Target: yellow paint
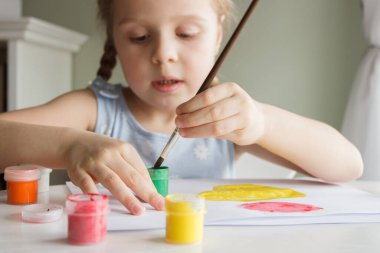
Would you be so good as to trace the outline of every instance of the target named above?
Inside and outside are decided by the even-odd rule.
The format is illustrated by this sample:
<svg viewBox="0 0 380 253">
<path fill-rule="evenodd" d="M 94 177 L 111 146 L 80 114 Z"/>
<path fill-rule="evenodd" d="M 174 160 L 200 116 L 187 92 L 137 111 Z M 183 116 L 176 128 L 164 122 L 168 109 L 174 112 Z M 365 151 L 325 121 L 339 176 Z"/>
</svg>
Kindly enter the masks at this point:
<svg viewBox="0 0 380 253">
<path fill-rule="evenodd" d="M 198 197 L 196 195 L 184 194 L 169 194 L 165 199 L 165 208 L 167 216 L 166 219 L 166 241 L 173 243 L 181 244 L 192 243 L 202 240 L 203 236 L 203 228 L 205 208 L 204 207 L 204 198 Z"/>
<path fill-rule="evenodd" d="M 268 186 L 249 184 L 240 184 L 236 185 L 227 185 L 215 186 L 212 191 L 201 192 L 198 196 L 204 197 L 206 200 L 213 201 L 249 201 L 266 200 L 282 198 L 289 198 L 304 197 L 305 194 L 295 191 L 291 189 Z"/>
</svg>

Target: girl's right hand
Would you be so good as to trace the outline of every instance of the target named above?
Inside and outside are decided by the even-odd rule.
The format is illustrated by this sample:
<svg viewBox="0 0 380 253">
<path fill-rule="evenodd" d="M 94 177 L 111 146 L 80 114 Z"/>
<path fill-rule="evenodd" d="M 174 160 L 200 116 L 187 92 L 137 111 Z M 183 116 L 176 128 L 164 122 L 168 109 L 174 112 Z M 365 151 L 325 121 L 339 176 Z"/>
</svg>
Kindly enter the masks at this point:
<svg viewBox="0 0 380 253">
<path fill-rule="evenodd" d="M 159 195 L 151 180 L 147 169 L 137 152 L 130 144 L 105 136 L 92 133 L 74 130 L 67 139 L 72 140 L 64 146 L 62 151 L 69 177 L 75 185 L 81 188 L 82 191 L 88 193 L 98 193 L 95 183 L 99 182 L 109 190 L 115 198 L 119 200 L 132 214 L 138 215 L 143 213 L 145 209 L 142 204 L 133 193 L 134 192 L 137 196 L 151 205 L 158 210 L 163 210 L 164 202 L 163 197 Z"/>
</svg>

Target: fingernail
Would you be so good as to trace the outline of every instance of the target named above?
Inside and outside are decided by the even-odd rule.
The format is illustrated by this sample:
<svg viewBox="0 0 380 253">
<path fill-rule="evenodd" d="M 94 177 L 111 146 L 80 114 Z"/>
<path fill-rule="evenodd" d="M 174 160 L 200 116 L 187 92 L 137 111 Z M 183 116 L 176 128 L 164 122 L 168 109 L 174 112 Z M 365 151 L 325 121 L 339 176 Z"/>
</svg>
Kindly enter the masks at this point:
<svg viewBox="0 0 380 253">
<path fill-rule="evenodd" d="M 161 211 L 162 209 L 163 211 L 164 207 L 165 203 L 164 198 L 161 197 L 157 200 L 156 205 L 156 209 Z"/>
<path fill-rule="evenodd" d="M 137 206 L 133 206 L 131 211 L 133 211 L 131 212 L 135 215 L 140 215 L 145 212 L 145 208 L 144 206 L 136 205 Z"/>
<path fill-rule="evenodd" d="M 186 134 L 184 130 L 182 129 L 184 128 L 180 128 L 178 132 L 179 132 L 180 136 L 185 137 L 186 137 Z"/>
<path fill-rule="evenodd" d="M 182 122 L 181 122 L 179 117 L 178 116 L 175 120 L 175 122 L 176 126 L 180 128 L 181 126 L 182 128 Z"/>
</svg>

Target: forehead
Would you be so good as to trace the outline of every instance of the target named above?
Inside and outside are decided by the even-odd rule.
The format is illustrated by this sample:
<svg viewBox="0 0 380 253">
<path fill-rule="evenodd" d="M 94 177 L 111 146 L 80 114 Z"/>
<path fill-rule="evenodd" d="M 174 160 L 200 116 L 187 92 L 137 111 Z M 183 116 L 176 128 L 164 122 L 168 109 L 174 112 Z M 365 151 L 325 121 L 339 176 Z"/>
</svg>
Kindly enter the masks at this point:
<svg viewBox="0 0 380 253">
<path fill-rule="evenodd" d="M 185 18 L 199 19 L 205 21 L 213 21 L 217 20 L 217 14 L 213 2 L 215 0 L 114 0 L 114 23 L 118 24 L 124 22 L 131 21 L 146 22 L 155 24 L 178 19 Z"/>
</svg>

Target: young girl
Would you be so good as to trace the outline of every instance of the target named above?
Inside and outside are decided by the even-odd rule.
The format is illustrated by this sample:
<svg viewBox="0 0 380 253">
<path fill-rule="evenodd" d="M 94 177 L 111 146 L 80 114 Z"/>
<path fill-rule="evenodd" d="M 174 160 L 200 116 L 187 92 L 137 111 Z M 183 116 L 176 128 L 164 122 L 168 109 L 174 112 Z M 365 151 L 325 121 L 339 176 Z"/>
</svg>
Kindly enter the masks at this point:
<svg viewBox="0 0 380 253">
<path fill-rule="evenodd" d="M 212 67 L 219 50 L 223 34 L 223 26 L 228 20 L 232 6 L 232 0 L 98 0 L 100 16 L 106 25 L 107 37 L 98 75 L 89 88 L 75 91 L 63 95 L 46 104 L 36 107 L 2 114 L 0 122 L 1 141 L 0 146 L 0 164 L 2 168 L 11 165 L 29 163 L 56 168 L 67 168 L 70 179 L 85 192 L 96 192 L 95 182 L 100 182 L 134 214 L 141 214 L 144 210 L 143 206 L 130 190 L 158 210 L 163 209 L 163 199 L 155 190 L 146 169 L 154 164 L 175 127 L 179 127 L 181 138 L 163 164 L 169 166 L 172 177 L 191 178 L 229 178 L 233 176 L 233 161 L 246 152 L 259 156 L 303 173 L 328 181 L 346 181 L 355 179 L 362 174 L 362 159 L 356 148 L 334 129 L 324 124 L 254 100 L 235 83 L 215 84 L 204 92 L 194 96 Z M 107 84 L 116 62 L 119 58 L 128 87 Z"/>
</svg>

